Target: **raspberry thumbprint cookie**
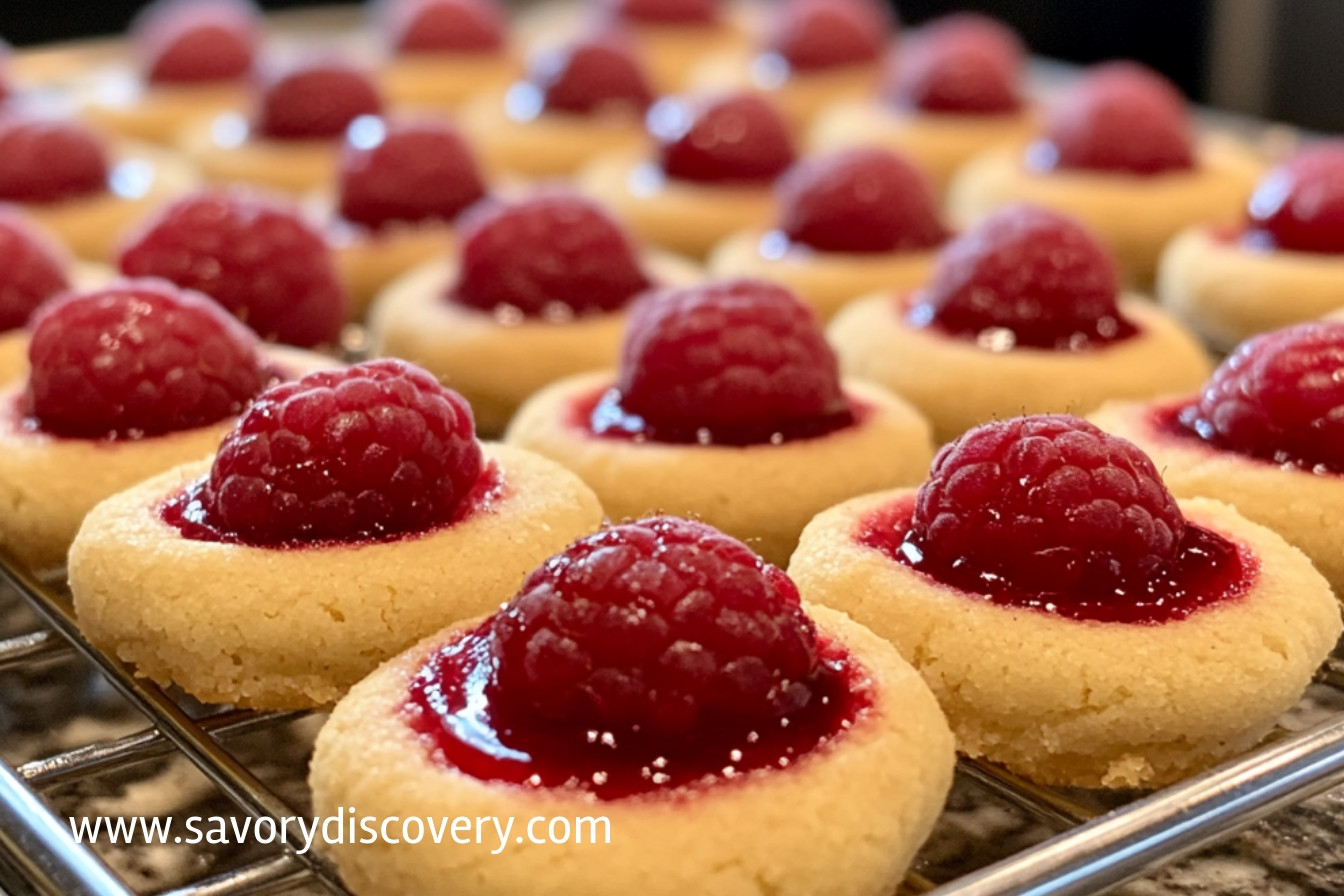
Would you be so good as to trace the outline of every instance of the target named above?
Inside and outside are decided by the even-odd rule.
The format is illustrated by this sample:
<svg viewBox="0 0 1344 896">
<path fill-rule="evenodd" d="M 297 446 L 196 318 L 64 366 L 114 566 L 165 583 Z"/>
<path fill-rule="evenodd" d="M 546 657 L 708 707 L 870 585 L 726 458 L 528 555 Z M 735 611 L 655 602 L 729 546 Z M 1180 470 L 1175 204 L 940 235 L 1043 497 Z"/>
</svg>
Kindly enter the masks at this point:
<svg viewBox="0 0 1344 896">
<path fill-rule="evenodd" d="M 631 309 L 617 370 L 576 375 L 543 390 L 523 405 L 507 432 L 506 440 L 554 458 L 590 484 L 614 521 L 664 511 L 697 517 L 749 543 L 771 562 L 785 563 L 804 525 L 814 514 L 843 499 L 872 490 L 917 482 L 932 454 L 928 424 L 920 414 L 882 388 L 857 381 L 841 381 L 836 360 L 812 311 L 784 288 L 757 280 L 730 280 L 645 294 Z"/>
<path fill-rule="evenodd" d="M 43 304 L 32 319 L 27 336 L 28 376 L 7 385 L 0 397 L 0 540 L 21 562 L 40 568 L 59 565 L 85 514 L 98 502 L 152 475 L 211 453 L 239 414 L 272 382 L 336 363 L 319 355 L 267 346 L 206 297 L 161 280 L 117 281 L 105 287 L 66 293 Z"/>
<path fill-rule="evenodd" d="M 1132 444 L 1071 416 L 1038 416 L 991 423 L 972 430 L 940 452 L 923 487 L 864 496 L 819 515 L 807 528 L 789 569 L 805 599 L 843 611 L 891 641 L 921 672 L 947 713 L 962 752 L 994 761 L 1041 783 L 1088 787 L 1156 787 L 1186 777 L 1252 747 L 1300 696 L 1341 632 L 1340 610 L 1324 580 L 1299 551 L 1226 505 L 1208 499 L 1176 500 L 1163 484 L 1152 461 Z"/>
<path fill-rule="evenodd" d="M 1344 321 L 1302 324 L 1252 338 L 1236 350 L 1199 391 L 1142 403 L 1109 402 L 1090 417 L 1099 427 L 1133 441 L 1151 455 L 1171 490 L 1179 497 L 1209 497 L 1232 504 L 1246 517 L 1272 529 L 1307 554 L 1339 594 L 1344 597 L 1344 521 L 1337 510 L 1344 505 Z"/>
<path fill-rule="evenodd" d="M 290 708 L 329 704 L 382 661 L 447 624 L 491 610 L 513 593 L 530 569 L 561 546 L 599 526 L 603 513 L 589 489 L 561 467 L 522 450 L 476 442 L 469 405 L 427 373 L 402 362 L 383 360 L 315 374 L 264 391 L 225 437 L 214 458 L 183 465 L 110 498 L 90 512 L 70 551 L 70 585 L 81 626 L 89 637 L 158 683 L 172 682 L 202 700 L 262 708 Z"/>
<path fill-rule="evenodd" d="M 448 891 L 476 896 L 508 896 L 543 886 L 552 896 L 667 896 L 690 892 L 739 896 L 768 892 L 784 896 L 887 896 L 894 891 L 945 801 L 953 765 L 952 735 L 927 686 L 891 646 L 839 612 L 801 606 L 794 584 L 741 543 L 697 522 L 659 516 L 610 528 L 576 542 L 531 574 L 511 601 L 491 617 L 445 629 L 383 666 L 342 699 L 319 735 L 309 775 L 318 814 L 346 807 L 364 816 L 460 814 L 531 817 L 604 818 L 610 839 L 561 844 L 514 843 L 494 856 L 490 845 L 348 844 L 333 848 L 342 877 L 361 896 L 417 896 Z"/>
</svg>

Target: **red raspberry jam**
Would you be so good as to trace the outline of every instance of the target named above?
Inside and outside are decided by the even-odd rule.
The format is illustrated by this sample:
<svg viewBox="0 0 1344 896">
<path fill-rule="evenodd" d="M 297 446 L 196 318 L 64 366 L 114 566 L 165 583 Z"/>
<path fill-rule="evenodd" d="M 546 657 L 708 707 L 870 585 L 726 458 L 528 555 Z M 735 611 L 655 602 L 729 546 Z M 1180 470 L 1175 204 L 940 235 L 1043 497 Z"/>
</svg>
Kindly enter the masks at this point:
<svg viewBox="0 0 1344 896">
<path fill-rule="evenodd" d="M 472 777 L 538 788 L 565 787 L 587 792 L 602 800 L 670 793 L 711 786 L 767 769 L 783 769 L 830 743 L 869 706 L 868 683 L 861 669 L 837 643 L 822 641 L 818 646 L 821 661 L 830 672 L 816 711 L 789 718 L 788 726 L 747 732 L 736 739 L 711 738 L 705 747 L 691 746 L 665 752 L 643 744 L 627 744 L 596 730 L 569 731 L 557 726 L 511 727 L 498 723 L 487 696 L 491 675 L 491 645 L 484 627 L 467 633 L 435 654 L 412 683 L 409 707 L 414 728 L 431 739 L 438 759 Z"/>
<path fill-rule="evenodd" d="M 881 508 L 861 523 L 854 537 L 940 582 L 979 595 L 1002 605 L 1038 609 L 1079 620 L 1153 624 L 1186 617 L 1204 605 L 1241 595 L 1253 577 L 1255 558 L 1222 537 L 1188 523 L 1150 458 L 1139 447 L 1068 415 L 1037 415 L 987 423 L 970 430 L 940 451 L 916 496 Z"/>
<path fill-rule="evenodd" d="M 859 542 L 925 575 L 935 582 L 965 591 L 997 606 L 1034 610 L 1082 622 L 1158 625 L 1187 618 L 1199 610 L 1241 597 L 1252 588 L 1258 573 L 1258 561 L 1249 550 L 1197 525 L 1187 525 L 1174 562 L 1140 583 L 1120 585 L 1112 590 L 1044 591 L 1015 589 L 990 575 L 978 575 L 968 569 L 927 562 L 917 545 L 908 538 L 916 498 L 911 494 L 883 506 L 861 520 L 852 536 Z"/>
<path fill-rule="evenodd" d="M 737 426 L 692 427 L 660 425 L 623 408 L 619 390 L 603 388 L 575 400 L 569 407 L 568 425 L 600 437 L 637 443 L 690 444 L 744 447 L 767 444 L 778 445 L 825 436 L 851 426 L 861 426 L 875 411 L 875 407 L 851 397 L 845 410 L 810 418 L 802 418 L 773 423 L 756 423 Z"/>
</svg>

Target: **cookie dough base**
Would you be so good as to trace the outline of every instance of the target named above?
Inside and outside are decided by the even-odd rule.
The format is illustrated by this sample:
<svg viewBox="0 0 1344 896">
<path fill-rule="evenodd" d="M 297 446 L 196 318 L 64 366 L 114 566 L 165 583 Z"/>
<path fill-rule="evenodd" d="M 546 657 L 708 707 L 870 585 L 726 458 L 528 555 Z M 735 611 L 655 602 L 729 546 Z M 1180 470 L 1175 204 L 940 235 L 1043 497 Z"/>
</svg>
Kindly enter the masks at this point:
<svg viewBox="0 0 1344 896">
<path fill-rule="evenodd" d="M 180 151 L 196 163 L 205 180 L 220 184 L 243 183 L 300 197 L 334 183 L 336 179 L 340 145 L 340 139 L 311 139 L 277 140 L 264 138 L 251 133 L 245 119 L 235 114 L 227 114 L 209 120 L 195 123 L 184 129 L 180 138 Z"/>
<path fill-rule="evenodd" d="M 855 527 L 873 511 L 898 500 L 913 506 L 913 490 L 865 496 L 822 514 L 808 526 L 789 570 L 805 600 L 839 609 L 890 640 L 921 672 L 948 715 L 962 752 L 992 760 L 1039 783 L 1083 787 L 1159 787 L 1193 774 L 1253 747 L 1279 716 L 1297 701 L 1341 633 L 1340 611 L 1327 586 L 1302 555 L 1270 531 L 1246 520 L 1228 506 L 1204 498 L 1179 502 L 1188 519 L 1251 548 L 1261 565 L 1256 583 L 1244 597 L 1200 611 L 1184 620 L 1154 626 L 1079 622 L 1033 610 L 999 607 L 938 583 L 854 540 Z"/>
<path fill-rule="evenodd" d="M 246 109 L 250 95 L 244 83 L 185 85 L 146 84 L 129 72 L 107 73 L 81 111 L 94 124 L 125 137 L 166 146 L 173 145 L 181 131 L 192 123 L 230 111 Z"/>
<path fill-rule="evenodd" d="M 442 816 L 446 806 L 457 816 L 513 817 L 517 827 L 535 816 L 608 819 L 610 843 L 547 845 L 511 842 L 495 856 L 496 844 L 353 844 L 331 848 L 345 883 L 363 896 L 400 896 L 441 892 L 477 896 L 530 892 L 556 896 L 660 896 L 711 892 L 720 896 L 887 896 L 894 891 L 942 807 L 953 769 L 952 739 L 940 710 L 917 675 L 887 644 L 840 614 L 816 607 L 817 629 L 839 640 L 865 668 L 875 692 L 875 707 L 850 729 L 785 770 L 764 770 L 673 799 L 636 797 L 600 802 L 564 789 L 537 790 L 474 779 L 433 760 L 425 743 L 402 716 L 410 681 L 436 649 L 455 634 L 444 631 L 387 664 L 359 685 L 338 705 L 318 737 L 310 775 L 315 811 L 321 817 L 345 806 L 361 816 Z"/>
<path fill-rule="evenodd" d="M 470 104 L 463 110 L 460 121 L 485 169 L 497 175 L 510 175 L 527 179 L 540 179 L 570 176 L 601 155 L 611 152 L 639 153 L 647 146 L 648 138 L 640 118 L 621 115 L 587 116 L 542 112 L 531 120 L 517 121 L 506 114 L 504 96 L 490 95 Z"/>
<path fill-rule="evenodd" d="M 1344 505 L 1344 476 L 1313 474 L 1211 447 L 1194 438 L 1186 438 L 1160 430 L 1153 421 L 1157 409 L 1179 407 L 1194 402 L 1196 395 L 1159 404 L 1111 402 L 1088 416 L 1100 428 L 1134 442 L 1152 458 L 1169 489 L 1178 497 L 1207 497 L 1233 505 L 1245 517 L 1271 529 L 1305 553 L 1338 594 L 1344 600 L 1344 517 L 1338 512 Z"/>
<path fill-rule="evenodd" d="M 147 145 L 124 145 L 114 148 L 108 191 L 88 197 L 78 197 L 47 204 L 23 203 L 16 206 L 41 227 L 58 237 L 73 254 L 84 260 L 109 264 L 115 262 L 121 243 L 135 227 L 169 201 L 190 190 L 198 182 L 194 170 L 175 155 Z"/>
<path fill-rule="evenodd" d="M 574 374 L 611 367 L 616 363 L 626 318 L 624 311 L 557 322 L 527 318 L 505 324 L 493 315 L 442 299 L 445 292 L 456 279 L 458 266 L 451 260 L 429 262 L 393 282 L 376 301 L 368 320 L 373 354 L 401 358 L 426 368 L 466 398 L 472 406 L 478 431 L 491 435 L 501 434 L 520 405 L 531 395 L 552 382 Z M 686 285 L 699 278 L 696 266 L 665 253 L 644 254 L 641 265 L 655 284 Z"/>
<path fill-rule="evenodd" d="M 428 221 L 414 224 L 394 222 L 379 231 L 372 232 L 346 224 L 340 232 L 331 234 L 330 241 L 336 270 L 349 295 L 349 311 L 352 320 L 363 320 L 377 294 L 398 277 L 415 267 L 455 251 L 455 232 L 452 226 L 441 221 Z"/>
<path fill-rule="evenodd" d="M 912 114 L 872 101 L 843 103 L 819 115 L 809 133 L 807 144 L 811 152 L 820 153 L 861 146 L 879 146 L 905 156 L 922 169 L 941 193 L 962 166 L 978 154 L 1004 144 L 1019 144 L 1029 138 L 1036 125 L 1034 115 L 1027 111 L 1004 115 Z"/>
<path fill-rule="evenodd" d="M 838 353 L 843 373 L 882 385 L 911 402 L 932 421 L 936 440 L 946 443 L 977 424 L 1024 414 L 1069 412 L 1082 415 L 1112 398 L 1142 398 L 1197 389 L 1211 373 L 1212 363 L 1197 342 L 1153 303 L 1133 296 L 1121 297 L 1120 310 L 1140 331 L 1130 338 L 1099 349 L 1079 352 L 1060 352 L 1024 348 L 996 353 L 967 341 L 908 324 L 895 295 L 886 294 L 862 299 L 846 308 L 831 324 L 827 334 Z"/>
<path fill-rule="evenodd" d="M 1224 240 L 1203 226 L 1179 234 L 1163 254 L 1157 277 L 1156 295 L 1160 302 L 1213 346 L 1228 351 L 1255 334 L 1322 317 L 1338 308 L 1344 298 L 1344 256 L 1250 248 L 1242 246 L 1238 235 Z"/>
<path fill-rule="evenodd" d="M 954 224 L 962 228 L 998 207 L 1015 201 L 1043 205 L 1073 216 L 1088 226 L 1114 253 L 1123 271 L 1138 285 L 1152 284 L 1163 248 L 1180 231 L 1195 224 L 1234 224 L 1239 222 L 1262 166 L 1244 150 L 1225 141 L 1210 140 L 1200 147 L 1196 168 L 1147 176 L 1063 169 L 1038 174 L 1025 167 L 1021 145 L 989 151 L 966 164 L 949 186 L 948 210 Z"/>
<path fill-rule="evenodd" d="M 594 496 L 578 479 L 552 462 L 508 446 L 488 445 L 485 456 L 498 464 L 504 485 L 503 496 L 458 522 L 423 535 L 374 544 L 271 549 L 187 539 L 160 518 L 158 509 L 166 498 L 210 470 L 207 462 L 184 465 L 111 498 L 91 511 L 70 550 L 70 584 L 80 627 L 94 641 L 160 684 L 174 683 L 201 700 L 264 709 L 303 708 L 331 703 L 384 660 L 447 624 L 490 611 L 512 596 L 527 574 L 553 554 L 599 526 L 603 514 Z"/>
<path fill-rule="evenodd" d="M 762 253 L 762 242 L 768 234 L 759 230 L 735 234 L 718 245 L 706 263 L 710 274 L 717 277 L 751 277 L 767 279 L 788 287 L 813 308 L 823 320 L 828 320 L 851 301 L 877 291 L 913 289 L 925 283 L 937 256 L 936 250 L 866 254 L 822 252 L 787 244 L 778 258 Z M 777 232 L 768 236 L 782 242 L 788 239 Z"/>
<path fill-rule="evenodd" d="M 573 404 L 601 392 L 613 382 L 613 374 L 606 372 L 570 377 L 538 393 L 522 407 L 507 433 L 506 441 L 551 457 L 576 473 L 595 490 L 613 522 L 659 512 L 693 516 L 745 541 L 770 562 L 785 565 L 805 524 L 817 513 L 851 496 L 923 480 L 932 457 L 928 424 L 917 412 L 885 391 L 865 383 L 845 382 L 845 393 L 872 408 L 857 424 L 817 438 L 743 447 L 645 443 L 595 436 L 573 421 Z"/>
<path fill-rule="evenodd" d="M 382 92 L 391 105 L 456 110 L 472 99 L 503 88 L 524 73 L 517 53 L 509 52 L 494 54 L 427 53 L 406 53 L 385 62 L 378 74 Z"/>
<path fill-rule="evenodd" d="M 788 72 L 780 81 L 773 72 L 758 72 L 758 67 L 764 65 L 761 55 L 737 52 L 707 58 L 691 71 L 689 92 L 722 92 L 728 90 L 755 90 L 760 92 L 778 108 L 797 135 L 803 136 L 815 118 L 835 104 L 874 96 L 881 90 L 883 69 L 878 63 L 859 63 L 823 69 Z"/>
<path fill-rule="evenodd" d="M 580 173 L 578 183 L 582 190 L 611 209 L 640 241 L 695 259 L 704 259 L 721 240 L 738 231 L 767 229 L 776 217 L 776 202 L 771 185 L 724 185 L 700 184 L 666 178 L 655 164 L 624 154 L 612 154 L 596 161 Z"/>
</svg>

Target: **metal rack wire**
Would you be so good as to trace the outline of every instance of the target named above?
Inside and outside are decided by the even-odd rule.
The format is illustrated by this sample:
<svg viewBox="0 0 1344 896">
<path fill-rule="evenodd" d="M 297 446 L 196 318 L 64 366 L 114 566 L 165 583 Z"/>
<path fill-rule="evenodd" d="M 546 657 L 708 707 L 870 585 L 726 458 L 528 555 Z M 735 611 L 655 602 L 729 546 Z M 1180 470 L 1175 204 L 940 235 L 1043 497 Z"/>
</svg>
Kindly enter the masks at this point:
<svg viewBox="0 0 1344 896">
<path fill-rule="evenodd" d="M 907 881 L 906 890 L 946 896 L 1079 896 L 1097 893 L 1235 833 L 1277 811 L 1344 783 L 1344 717 L 1336 717 L 1302 733 L 1281 733 L 1268 746 L 1209 773 L 1103 814 L 1062 791 L 1035 785 L 991 765 L 962 760 L 959 775 L 1060 831 L 1056 837 L 983 869 L 939 886 L 915 874 Z M 13 766 L 0 762 L 0 851 L 35 893 L 85 896 L 128 896 L 133 892 L 86 847 L 76 843 L 65 820 L 43 801 L 38 790 L 175 754 L 184 755 L 244 813 L 273 820 L 298 814 L 227 750 L 228 740 L 291 721 L 303 713 L 260 713 L 230 709 L 193 719 L 162 689 L 136 678 L 118 661 L 91 645 L 76 628 L 69 602 L 55 589 L 0 555 L 0 577 L 25 598 L 49 628 L 0 641 L 0 671 L 72 653 L 83 657 L 151 723 L 142 731 Z M 306 882 L 336 894 L 347 894 L 330 863 L 293 838 L 275 854 L 166 892 L 163 896 L 235 896 L 275 892 Z M 1317 676 L 1320 682 L 1344 693 L 1344 662 L 1332 658 Z"/>
</svg>

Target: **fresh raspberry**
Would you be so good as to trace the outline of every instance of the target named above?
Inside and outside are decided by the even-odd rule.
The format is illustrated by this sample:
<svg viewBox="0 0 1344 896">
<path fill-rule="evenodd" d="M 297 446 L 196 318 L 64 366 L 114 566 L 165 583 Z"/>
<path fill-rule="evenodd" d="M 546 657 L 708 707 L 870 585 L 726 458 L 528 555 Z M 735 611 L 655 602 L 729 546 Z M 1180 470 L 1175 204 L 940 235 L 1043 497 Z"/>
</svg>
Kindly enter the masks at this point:
<svg viewBox="0 0 1344 896">
<path fill-rule="evenodd" d="M 1247 455 L 1324 472 L 1344 473 L 1344 322 L 1313 322 L 1259 335 L 1243 343 L 1215 372 L 1195 403 L 1181 412 L 1180 420 L 1210 443 Z"/>
<path fill-rule="evenodd" d="M 474 436 L 471 408 L 460 395 L 440 385 L 430 373 L 399 360 L 383 359 L 336 370 L 321 371 L 270 388 L 262 394 L 223 441 L 199 498 L 204 519 L 217 529 L 252 545 L 364 539 L 421 531 L 450 522 L 464 498 L 471 492 L 483 470 L 482 451 Z"/>
<path fill-rule="evenodd" d="M 1018 90 L 1023 52 L 1018 36 L 996 20 L 973 14 L 959 13 L 938 20 L 922 28 L 919 38 L 903 49 L 899 57 L 891 92 L 893 102 L 929 113 L 987 115 L 1015 113 L 1022 105 Z"/>
<path fill-rule="evenodd" d="M 832 429 L 852 419 L 849 404 L 841 388 L 836 356 L 825 340 L 815 313 L 787 289 L 762 281 L 741 279 L 648 293 L 632 306 L 622 349 L 617 387 L 621 410 L 638 416 L 662 440 L 694 440 L 703 429 L 716 441 L 768 441 L 773 433 Z"/>
<path fill-rule="evenodd" d="M 623 229 L 598 204 L 577 195 L 557 191 L 540 193 L 514 202 L 488 201 L 467 212 L 461 223 L 460 275 L 447 294 L 450 299 L 487 312 L 510 309 L 528 316 L 567 316 L 609 312 L 625 306 L 631 298 L 651 285 Z"/>
<path fill-rule="evenodd" d="M 107 188 L 109 163 L 104 145 L 91 130 L 74 121 L 40 119 L 17 114 L 0 117 L 0 201 L 47 203 L 104 192 Z"/>
<path fill-rule="evenodd" d="M 184 196 L 162 209 L 123 247 L 119 261 L 121 271 L 128 276 L 157 276 L 211 296 L 264 338 L 306 347 L 337 342 L 344 320 L 346 297 L 337 277 L 330 252 L 321 235 L 288 206 L 238 191 L 208 190 Z"/>
<path fill-rule="evenodd" d="M 945 332 L 974 340 L 994 331 L 1011 333 L 1011 343 L 995 346 L 1007 348 L 1018 346 L 1047 349 L 1078 349 L 1126 338 L 1135 328 L 1122 317 L 1117 306 L 1118 276 L 1113 259 L 1079 223 L 1052 210 L 1021 204 L 1001 207 L 949 242 L 940 255 L 927 287 L 919 291 L 910 315 L 917 324 L 933 324 Z"/>
<path fill-rule="evenodd" d="M 256 338 L 206 297 L 159 280 L 127 280 L 93 291 L 69 293 L 44 304 L 33 316 L 29 349 L 30 372 L 24 397 L 26 413 L 45 431 L 66 438 L 138 438 L 206 426 L 237 414 L 263 389 L 269 377 L 259 360 Z"/>
<path fill-rule="evenodd" d="M 146 79 L 152 83 L 187 84 L 239 80 L 248 76 L 252 69 L 260 32 L 256 7 L 245 0 L 159 0 L 141 13 L 131 27 L 143 60 Z"/>
<path fill-rule="evenodd" d="M 649 24 L 670 24 L 677 25 L 713 23 L 719 19 L 719 0 L 600 0 L 609 15 L 631 22 Z"/>
<path fill-rule="evenodd" d="M 904 158 L 878 148 L 857 148 L 801 161 L 781 179 L 778 189 L 781 207 L 781 230 L 793 241 L 824 252 L 873 253 L 922 250 L 941 244 L 948 234 L 939 219 L 937 199 L 925 176 Z"/>
<path fill-rule="evenodd" d="M 496 53 L 504 48 L 506 37 L 506 19 L 498 5 L 490 0 L 396 0 L 389 7 L 385 27 L 392 48 L 398 53 L 409 52 L 480 54 Z"/>
<path fill-rule="evenodd" d="M 885 10 L 869 0 L 789 0 L 780 11 L 765 45 L 767 51 L 779 54 L 794 70 L 809 71 L 874 62 L 880 59 L 892 35 L 892 23 Z"/>
<path fill-rule="evenodd" d="M 1292 251 L 1338 254 L 1344 252 L 1344 141 L 1331 141 L 1303 150 L 1268 173 L 1255 190 L 1248 207 L 1248 222 L 1253 235 L 1263 235 L 1277 248 Z"/>
<path fill-rule="evenodd" d="M 794 162 L 795 151 L 788 127 L 780 112 L 767 100 L 755 93 L 736 93 L 695 99 L 669 98 L 661 100 L 650 109 L 648 120 L 650 132 L 658 140 L 661 167 L 670 178 L 709 183 L 735 182 L 756 183 L 772 181 Z"/>
<path fill-rule="evenodd" d="M 584 40 L 559 50 L 541 53 L 532 65 L 528 80 L 541 91 L 543 109 L 586 116 L 609 113 L 643 115 L 654 100 L 654 92 L 630 45 L 613 35 L 606 34 Z"/>
<path fill-rule="evenodd" d="M 16 212 L 0 208 L 0 332 L 24 327 L 35 308 L 45 300 L 69 288 L 70 284 L 65 272 L 67 261 L 61 248 L 51 239 L 37 230 Z"/>
<path fill-rule="evenodd" d="M 1187 523 L 1151 460 L 1137 446 L 1066 415 L 1042 415 L 993 422 L 977 427 L 943 448 L 933 462 L 929 480 L 919 490 L 907 538 L 939 578 L 974 591 L 989 587 L 1051 592 L 1100 592 L 1145 581 L 1176 556 Z"/>
<path fill-rule="evenodd" d="M 1152 70 L 1130 61 L 1100 65 L 1085 75 L 1053 105 L 1049 113 L 1044 140 L 1033 147 L 1028 158 L 1036 167 L 1102 170 L 1147 175 L 1194 167 L 1193 139 L 1183 97 L 1170 82 Z"/>
<path fill-rule="evenodd" d="M 336 60 L 312 60 L 286 71 L 270 74 L 262 86 L 258 111 L 254 125 L 258 134 L 271 139 L 332 139 L 340 137 L 353 120 L 361 116 L 381 114 L 382 102 L 376 87 L 368 74 L 355 66 Z"/>
<path fill-rule="evenodd" d="M 697 749 L 763 726 L 773 726 L 809 704 L 820 668 L 815 627 L 801 608 L 797 589 L 783 572 L 765 563 L 742 543 L 704 524 L 671 517 L 653 517 L 609 528 L 579 540 L 532 574 L 512 601 L 489 622 L 496 676 L 488 693 L 504 720 L 535 725 L 538 721 L 571 729 L 611 732 L 622 745 L 628 740 L 652 741 L 672 751 L 682 744 Z"/>
<path fill-rule="evenodd" d="M 452 221 L 466 208 L 485 195 L 485 187 L 470 148 L 455 127 L 445 122 L 417 121 L 387 123 L 375 118 L 362 118 L 351 125 L 342 153 L 339 170 L 339 210 L 343 219 L 375 230 L 391 222 Z"/>
</svg>

